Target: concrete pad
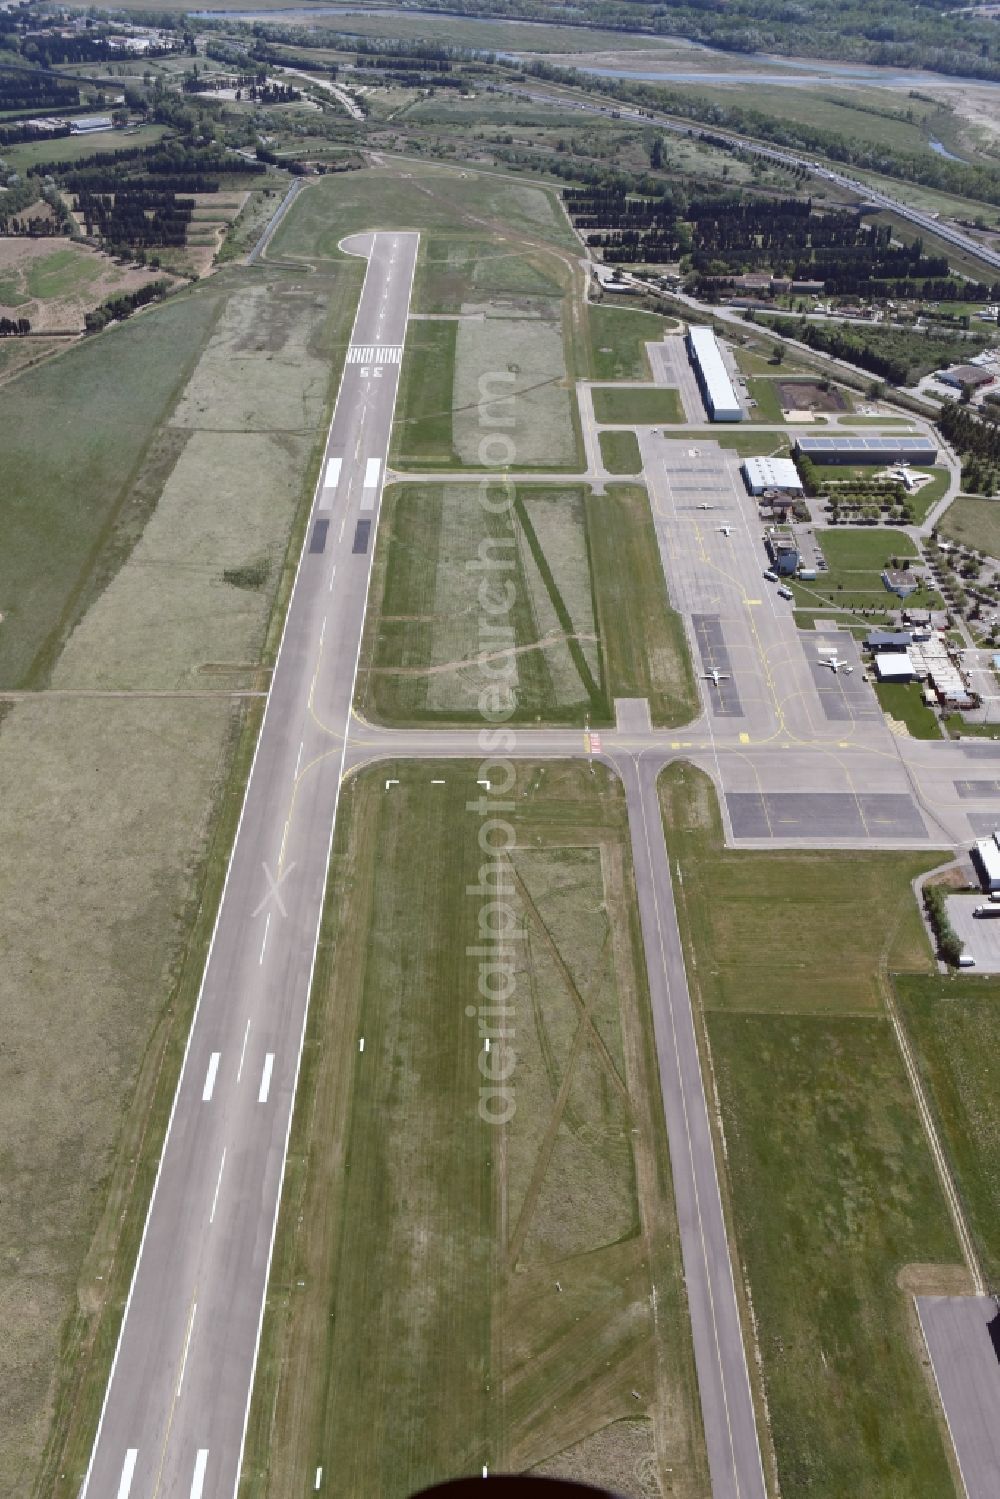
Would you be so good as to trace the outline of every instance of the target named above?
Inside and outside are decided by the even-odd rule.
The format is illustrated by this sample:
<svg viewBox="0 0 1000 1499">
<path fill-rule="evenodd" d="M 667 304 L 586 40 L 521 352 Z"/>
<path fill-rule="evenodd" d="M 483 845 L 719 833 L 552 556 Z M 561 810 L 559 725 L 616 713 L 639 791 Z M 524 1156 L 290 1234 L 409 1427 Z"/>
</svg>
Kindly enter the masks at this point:
<svg viewBox="0 0 1000 1499">
<path fill-rule="evenodd" d="M 718 615 L 698 614 L 692 616 L 692 625 L 701 663 L 702 673 L 708 674 L 716 669 L 730 680 L 720 681 L 717 687 L 710 680 L 705 683 L 706 691 L 705 695 L 713 716 L 722 717 L 743 717 L 743 710 L 739 692 L 732 675 L 732 663 L 726 643 L 721 619 Z"/>
<path fill-rule="evenodd" d="M 1000 1492 L 1000 1362 L 998 1358 L 998 1312 L 995 1300 L 987 1297 L 917 1297 L 917 1310 L 968 1499 L 996 1499 Z"/>
<path fill-rule="evenodd" d="M 922 818 L 912 798 L 906 793 L 877 793 L 858 795 L 842 792 L 827 793 L 793 792 L 788 793 L 728 792 L 726 798 L 734 838 L 795 838 L 824 840 L 833 838 L 924 839 L 926 834 Z"/>
<path fill-rule="evenodd" d="M 1000 780 L 955 780 L 954 789 L 958 796 L 963 799 L 977 799 L 996 795 L 1000 798 Z"/>
<path fill-rule="evenodd" d="M 618 733 L 627 734 L 650 735 L 652 731 L 649 704 L 647 698 L 615 698 L 616 729 Z"/>
</svg>

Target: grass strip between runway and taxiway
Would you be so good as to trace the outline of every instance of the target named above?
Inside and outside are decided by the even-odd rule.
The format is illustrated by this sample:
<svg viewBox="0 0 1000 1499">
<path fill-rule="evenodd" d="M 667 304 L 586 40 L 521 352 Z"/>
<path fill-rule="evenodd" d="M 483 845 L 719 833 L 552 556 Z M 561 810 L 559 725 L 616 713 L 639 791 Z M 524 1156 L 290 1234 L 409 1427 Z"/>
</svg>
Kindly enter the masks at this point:
<svg viewBox="0 0 1000 1499">
<path fill-rule="evenodd" d="M 245 1499 L 305 1492 L 321 1465 L 344 1495 L 403 1499 L 428 1482 L 483 1469 L 559 1471 L 653 1499 L 669 1475 L 672 1495 L 695 1497 L 707 1489 L 693 1364 L 621 784 L 599 766 L 519 763 L 503 802 L 515 845 L 497 862 L 482 854 L 477 763 L 451 760 L 381 763 L 347 780 L 342 797 L 241 1487 Z M 481 1009 L 483 857 L 501 883 L 517 928 L 503 1023 Z M 485 1103 L 484 1026 L 506 1061 L 502 1077 L 513 1108 L 495 1123 Z"/>
</svg>

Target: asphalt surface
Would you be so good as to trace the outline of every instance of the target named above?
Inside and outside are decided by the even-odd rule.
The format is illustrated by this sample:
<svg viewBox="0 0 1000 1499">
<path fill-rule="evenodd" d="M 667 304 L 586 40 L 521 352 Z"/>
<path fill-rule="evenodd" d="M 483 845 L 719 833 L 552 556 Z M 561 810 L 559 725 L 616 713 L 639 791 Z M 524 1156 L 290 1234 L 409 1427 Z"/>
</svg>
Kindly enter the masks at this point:
<svg viewBox="0 0 1000 1499">
<path fill-rule="evenodd" d="M 917 1309 L 952 1438 L 967 1499 L 996 1499 L 1000 1492 L 1000 1365 L 997 1347 L 991 1339 L 990 1326 L 1000 1315 L 996 1302 L 990 1297 L 917 1297 Z"/>
<path fill-rule="evenodd" d="M 220 1499 L 235 1492 L 239 1473 L 342 769 L 399 366 L 414 270 L 418 235 L 378 233 L 344 241 L 351 253 L 371 253 L 351 344 L 370 351 L 364 363 L 347 360 L 215 930 L 83 1494 L 92 1499 Z M 357 542 L 367 523 L 367 546 Z"/>
</svg>

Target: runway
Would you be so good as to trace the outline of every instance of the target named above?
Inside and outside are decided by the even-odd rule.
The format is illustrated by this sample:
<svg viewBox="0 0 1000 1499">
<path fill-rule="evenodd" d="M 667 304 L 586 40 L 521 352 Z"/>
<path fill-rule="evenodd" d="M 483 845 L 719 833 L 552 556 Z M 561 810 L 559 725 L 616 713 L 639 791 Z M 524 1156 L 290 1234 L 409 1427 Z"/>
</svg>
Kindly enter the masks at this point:
<svg viewBox="0 0 1000 1499">
<path fill-rule="evenodd" d="M 336 811 L 371 569 L 374 538 L 419 236 L 379 233 L 345 240 L 345 250 L 370 257 L 351 340 L 364 356 L 346 362 L 229 869 L 83 1492 L 90 1499 L 231 1499 L 238 1481 Z"/>
</svg>

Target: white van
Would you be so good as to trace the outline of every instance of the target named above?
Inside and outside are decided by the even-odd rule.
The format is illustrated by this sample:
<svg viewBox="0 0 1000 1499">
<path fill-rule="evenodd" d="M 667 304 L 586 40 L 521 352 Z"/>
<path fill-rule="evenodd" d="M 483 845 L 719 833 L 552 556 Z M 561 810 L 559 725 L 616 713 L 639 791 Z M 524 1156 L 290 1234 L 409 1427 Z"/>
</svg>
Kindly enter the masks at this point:
<svg viewBox="0 0 1000 1499">
<path fill-rule="evenodd" d="M 970 968 L 976 966 L 975 958 L 971 954 L 963 952 L 958 959 L 958 964 L 959 968 Z"/>
</svg>

